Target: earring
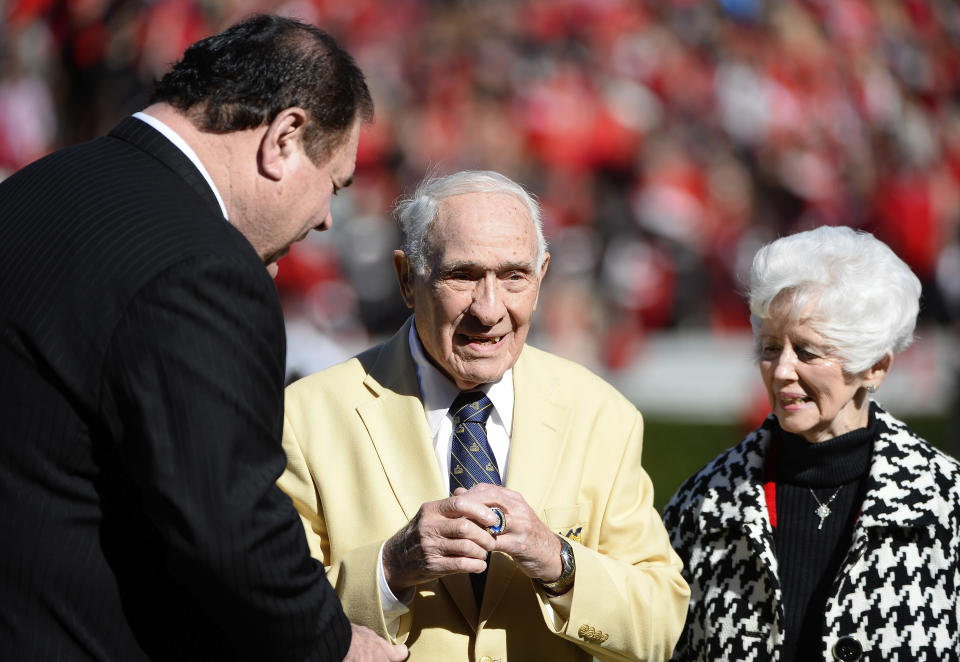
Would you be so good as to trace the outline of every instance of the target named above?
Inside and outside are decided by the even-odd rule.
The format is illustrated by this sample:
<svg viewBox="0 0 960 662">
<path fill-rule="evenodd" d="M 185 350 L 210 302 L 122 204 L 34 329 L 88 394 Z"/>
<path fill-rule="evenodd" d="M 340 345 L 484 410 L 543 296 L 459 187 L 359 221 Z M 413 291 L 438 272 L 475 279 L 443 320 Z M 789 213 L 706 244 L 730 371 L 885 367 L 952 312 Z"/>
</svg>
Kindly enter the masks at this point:
<svg viewBox="0 0 960 662">
<path fill-rule="evenodd" d="M 870 384 L 866 386 L 866 390 L 870 393 L 872 394 L 877 392 L 877 386 L 874 384 Z"/>
</svg>

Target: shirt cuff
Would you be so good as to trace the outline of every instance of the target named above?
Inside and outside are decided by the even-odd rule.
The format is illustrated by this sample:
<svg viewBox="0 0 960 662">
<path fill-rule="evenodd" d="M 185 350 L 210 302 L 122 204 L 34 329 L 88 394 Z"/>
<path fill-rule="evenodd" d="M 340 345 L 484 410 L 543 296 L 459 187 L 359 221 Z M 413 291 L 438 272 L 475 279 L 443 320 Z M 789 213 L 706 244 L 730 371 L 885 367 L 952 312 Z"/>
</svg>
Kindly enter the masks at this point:
<svg viewBox="0 0 960 662">
<path fill-rule="evenodd" d="M 563 631 L 569 620 L 573 594 L 575 588 L 571 587 L 566 593 L 558 596 L 553 596 L 546 592 L 541 590 L 541 593 L 548 599 L 544 605 L 545 610 L 552 620 L 555 631 Z"/>
<path fill-rule="evenodd" d="M 399 628 L 400 618 L 409 612 L 409 604 L 412 600 L 415 593 L 410 591 L 409 599 L 405 601 L 401 600 L 394 595 L 386 579 L 383 564 L 383 549 L 385 543 L 381 547 L 378 559 L 377 570 L 381 607 L 387 632 L 392 638 L 396 638 Z"/>
</svg>

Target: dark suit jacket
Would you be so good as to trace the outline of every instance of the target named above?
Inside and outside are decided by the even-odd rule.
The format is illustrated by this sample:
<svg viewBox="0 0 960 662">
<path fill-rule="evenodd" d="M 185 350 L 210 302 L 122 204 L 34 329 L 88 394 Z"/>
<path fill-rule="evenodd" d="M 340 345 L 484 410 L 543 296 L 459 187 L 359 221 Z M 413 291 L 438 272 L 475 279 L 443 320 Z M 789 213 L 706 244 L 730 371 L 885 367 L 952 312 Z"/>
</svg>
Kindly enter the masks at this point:
<svg viewBox="0 0 960 662">
<path fill-rule="evenodd" d="M 319 563 L 310 559 L 300 522 L 288 498 L 274 484 L 286 464 L 280 445 L 285 342 L 282 314 L 272 282 L 250 243 L 222 217 L 212 191 L 189 160 L 157 131 L 130 117 L 104 138 L 54 153 L 0 182 L 0 660 L 283 659 L 341 659 L 349 642 L 349 625 Z"/>
</svg>

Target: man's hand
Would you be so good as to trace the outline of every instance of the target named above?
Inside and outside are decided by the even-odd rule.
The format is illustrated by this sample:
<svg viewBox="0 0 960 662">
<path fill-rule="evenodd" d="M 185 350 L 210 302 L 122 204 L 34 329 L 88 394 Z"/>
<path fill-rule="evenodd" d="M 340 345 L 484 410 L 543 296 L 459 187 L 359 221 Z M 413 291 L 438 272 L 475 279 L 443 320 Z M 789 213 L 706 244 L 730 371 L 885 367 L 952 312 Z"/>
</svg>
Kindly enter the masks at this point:
<svg viewBox="0 0 960 662">
<path fill-rule="evenodd" d="M 562 562 L 560 558 L 561 546 L 560 540 L 537 516 L 519 492 L 490 484 L 477 484 L 468 491 L 461 488 L 455 490 L 454 496 L 475 497 L 488 507 L 497 506 L 505 513 L 506 521 L 505 531 L 495 537 L 495 545 L 492 549 L 510 555 L 526 576 L 548 582 L 557 580 L 563 572 Z"/>
<path fill-rule="evenodd" d="M 496 524 L 497 517 L 484 502 L 484 495 L 462 492 L 442 500 L 424 503 L 409 524 L 389 539 L 384 546 L 383 559 L 384 574 L 391 589 L 398 596 L 411 587 L 450 574 L 483 572 L 486 568 L 486 555 L 495 548 L 494 538 L 484 528 Z"/>
<path fill-rule="evenodd" d="M 352 631 L 351 645 L 343 662 L 401 662 L 408 658 L 408 648 L 403 644 L 393 645 L 377 635 L 367 627 L 351 623 Z"/>
</svg>

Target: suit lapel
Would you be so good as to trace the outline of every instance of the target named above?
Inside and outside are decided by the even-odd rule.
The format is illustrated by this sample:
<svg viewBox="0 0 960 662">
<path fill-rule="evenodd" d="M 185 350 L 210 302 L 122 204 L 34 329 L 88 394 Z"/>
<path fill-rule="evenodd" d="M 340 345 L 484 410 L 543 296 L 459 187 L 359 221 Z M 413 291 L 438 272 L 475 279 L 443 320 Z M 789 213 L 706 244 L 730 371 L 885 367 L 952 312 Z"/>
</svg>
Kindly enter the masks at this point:
<svg viewBox="0 0 960 662">
<path fill-rule="evenodd" d="M 407 519 L 412 519 L 424 502 L 444 498 L 447 494 L 437 464 L 436 456 L 430 439 L 408 343 L 409 320 L 375 356 L 365 379 L 365 384 L 376 397 L 356 408 L 367 429 L 395 495 Z"/>
<path fill-rule="evenodd" d="M 506 487 L 520 492 L 536 513 L 540 516 L 564 451 L 569 412 L 569 407 L 557 400 L 556 385 L 544 372 L 531 348 L 525 347 L 514 369 L 514 411 L 508 471 Z"/>
<path fill-rule="evenodd" d="M 457 606 L 468 625 L 474 630 L 478 630 L 479 612 L 468 573 L 443 576 L 440 581 L 446 589 Z"/>
<path fill-rule="evenodd" d="M 190 187 L 197 193 L 216 216 L 222 218 L 223 213 L 212 189 L 198 169 L 183 152 L 158 131 L 145 122 L 133 117 L 126 117 L 108 135 L 124 141 L 150 154 L 187 182 Z"/>
<path fill-rule="evenodd" d="M 521 493 L 536 514 L 541 517 L 550 488 L 554 483 L 566 442 L 569 411 L 557 398 L 556 385 L 544 372 L 533 349 L 525 347 L 514 368 L 514 413 L 506 487 Z M 496 607 L 515 572 L 520 571 L 505 555 L 495 554 L 492 559 L 480 615 L 481 621 L 486 620 Z"/>
</svg>

